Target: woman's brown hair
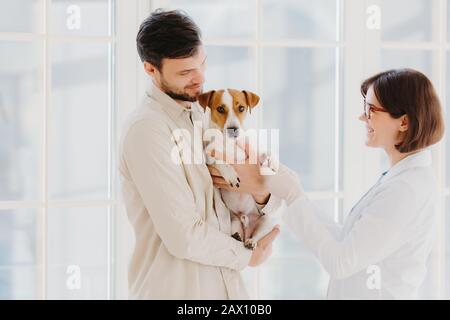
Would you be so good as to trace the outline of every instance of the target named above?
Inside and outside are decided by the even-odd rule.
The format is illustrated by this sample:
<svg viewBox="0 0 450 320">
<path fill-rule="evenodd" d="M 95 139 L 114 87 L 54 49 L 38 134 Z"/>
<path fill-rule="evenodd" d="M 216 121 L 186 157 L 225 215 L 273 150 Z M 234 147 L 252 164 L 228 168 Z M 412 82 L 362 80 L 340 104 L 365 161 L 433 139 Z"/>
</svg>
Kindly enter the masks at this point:
<svg viewBox="0 0 450 320">
<path fill-rule="evenodd" d="M 397 69 L 383 72 L 371 77 L 363 82 L 361 86 L 361 93 L 365 97 L 370 86 L 372 86 L 376 97 L 382 106 L 392 117 L 397 119 L 406 114 L 409 121 L 408 129 L 402 142 L 396 145 L 396 149 L 402 153 L 406 153 L 419 150 L 434 144 L 438 142 L 443 136 L 444 132 L 444 123 L 440 101 L 431 82 L 425 75 L 418 71 L 411 69 Z"/>
</svg>

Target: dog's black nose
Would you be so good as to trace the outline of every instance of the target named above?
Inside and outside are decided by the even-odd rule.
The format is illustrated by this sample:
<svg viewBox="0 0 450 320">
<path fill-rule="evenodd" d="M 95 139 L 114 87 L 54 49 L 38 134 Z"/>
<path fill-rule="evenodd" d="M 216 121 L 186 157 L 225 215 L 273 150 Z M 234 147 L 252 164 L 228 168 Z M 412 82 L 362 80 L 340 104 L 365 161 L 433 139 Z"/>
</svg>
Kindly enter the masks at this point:
<svg viewBox="0 0 450 320">
<path fill-rule="evenodd" d="M 227 128 L 227 133 L 229 137 L 233 137 L 234 138 L 238 137 L 239 133 L 239 128 L 235 127 L 229 127 L 231 128 Z"/>
</svg>

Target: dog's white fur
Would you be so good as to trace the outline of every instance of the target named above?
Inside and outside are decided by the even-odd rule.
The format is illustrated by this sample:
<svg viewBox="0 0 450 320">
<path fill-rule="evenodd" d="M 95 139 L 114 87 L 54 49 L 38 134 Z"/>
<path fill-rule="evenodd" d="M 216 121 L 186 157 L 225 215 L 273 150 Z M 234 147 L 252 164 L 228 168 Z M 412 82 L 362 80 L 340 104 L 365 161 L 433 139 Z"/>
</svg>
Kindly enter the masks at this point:
<svg viewBox="0 0 450 320">
<path fill-rule="evenodd" d="M 222 199 L 232 213 L 231 220 L 231 224 L 232 236 L 238 240 L 243 241 L 245 246 L 250 249 L 255 249 L 257 242 L 273 228 L 273 223 L 269 217 L 259 212 L 258 208 L 252 195 L 235 192 L 221 189 Z M 241 133 L 243 130 L 243 120 L 247 115 L 238 117 L 233 107 L 233 97 L 228 89 L 223 91 L 221 103 L 227 107 L 229 111 L 223 129 L 211 119 L 211 112 L 208 116 L 209 123 L 206 124 L 207 128 L 211 128 L 220 129 L 226 138 L 228 128 L 239 128 Z M 205 151 L 206 162 L 216 168 L 227 182 L 233 187 L 238 187 L 240 180 L 235 170 L 232 165 L 219 163 Z M 239 161 L 245 160 L 246 155 L 243 150 L 235 146 L 237 140 L 233 139 L 226 139 L 226 144 L 225 151 L 234 148 L 235 156 L 234 158 Z M 269 156 L 263 155 L 259 157 L 265 163 L 264 168 L 271 167 L 271 162 Z M 208 150 L 208 145 L 205 145 L 205 150 Z M 248 113 L 249 108 L 246 108 L 246 113 Z M 205 111 L 207 109 L 204 105 Z"/>
</svg>

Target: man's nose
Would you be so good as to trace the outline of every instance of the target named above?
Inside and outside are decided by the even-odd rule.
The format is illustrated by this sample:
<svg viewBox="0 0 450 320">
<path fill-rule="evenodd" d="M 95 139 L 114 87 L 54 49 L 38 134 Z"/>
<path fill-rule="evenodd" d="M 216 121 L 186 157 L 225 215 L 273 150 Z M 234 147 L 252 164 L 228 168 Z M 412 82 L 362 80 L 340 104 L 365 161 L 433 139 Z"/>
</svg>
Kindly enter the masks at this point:
<svg viewBox="0 0 450 320">
<path fill-rule="evenodd" d="M 200 71 L 198 72 L 197 72 L 192 80 L 192 82 L 196 83 L 197 84 L 203 84 L 205 81 L 205 77 L 204 72 Z"/>
<path fill-rule="evenodd" d="M 230 127 L 228 128 L 227 129 L 227 133 L 229 137 L 234 138 L 238 137 L 239 133 L 239 128 L 237 127 Z"/>
</svg>

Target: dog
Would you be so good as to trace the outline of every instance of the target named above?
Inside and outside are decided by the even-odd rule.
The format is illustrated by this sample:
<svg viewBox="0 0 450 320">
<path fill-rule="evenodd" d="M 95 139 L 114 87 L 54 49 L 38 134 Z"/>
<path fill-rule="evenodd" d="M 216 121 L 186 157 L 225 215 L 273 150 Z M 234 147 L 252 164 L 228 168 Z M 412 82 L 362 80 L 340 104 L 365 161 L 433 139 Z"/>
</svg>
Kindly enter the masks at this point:
<svg viewBox="0 0 450 320">
<path fill-rule="evenodd" d="M 225 150 L 230 150 L 230 147 L 236 153 L 235 158 L 239 161 L 245 160 L 246 156 L 244 151 L 239 148 L 235 148 L 236 140 L 242 137 L 244 129 L 244 121 L 247 115 L 252 109 L 256 107 L 260 99 L 259 96 L 252 92 L 244 90 L 226 89 L 214 90 L 203 93 L 198 98 L 199 105 L 207 112 L 208 107 L 210 112 L 209 122 L 205 127 L 219 130 L 225 139 L 219 143 L 225 144 Z M 257 241 L 265 235 L 273 228 L 273 224 L 267 216 L 260 212 L 251 194 L 245 194 L 221 189 L 222 198 L 224 202 L 230 210 L 231 214 L 231 233 L 232 237 L 239 241 L 243 242 L 245 247 L 252 250 L 256 249 Z M 228 183 L 233 187 L 239 188 L 240 180 L 232 165 L 217 162 L 207 151 L 210 144 L 205 146 L 205 152 L 206 162 L 217 169 Z M 271 163 L 270 158 L 266 153 L 260 155 L 258 158 L 264 168 L 271 168 Z M 217 140 L 215 144 L 217 147 Z"/>
</svg>

